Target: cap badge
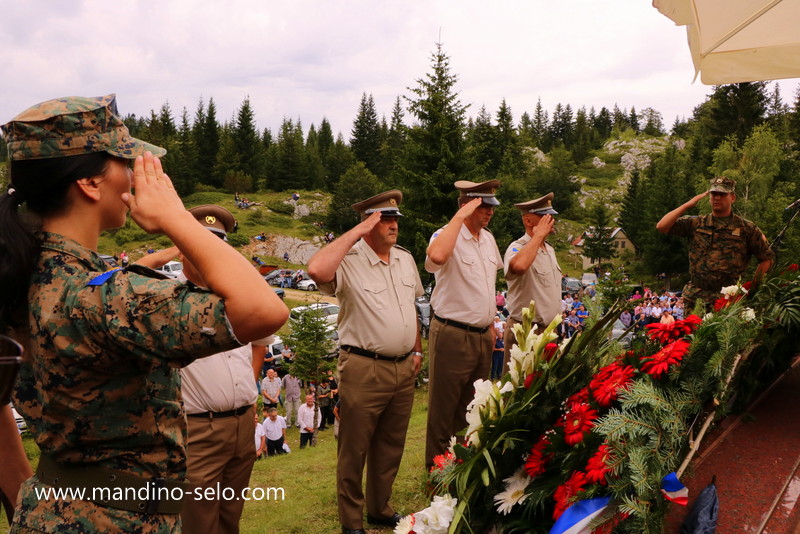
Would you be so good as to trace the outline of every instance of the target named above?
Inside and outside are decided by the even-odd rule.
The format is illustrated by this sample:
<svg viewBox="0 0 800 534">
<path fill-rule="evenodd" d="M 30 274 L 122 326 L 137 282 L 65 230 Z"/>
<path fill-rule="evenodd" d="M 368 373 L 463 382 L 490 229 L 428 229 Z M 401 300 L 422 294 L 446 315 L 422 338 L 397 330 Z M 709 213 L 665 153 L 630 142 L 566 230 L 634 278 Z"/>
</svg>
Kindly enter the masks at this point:
<svg viewBox="0 0 800 534">
<path fill-rule="evenodd" d="M 205 218 L 205 222 L 210 225 L 215 223 L 217 219 L 215 217 L 211 215 L 207 215 Z"/>
<path fill-rule="evenodd" d="M 392 199 L 389 199 L 390 204 L 393 206 L 397 205 L 397 203 L 395 199 L 394 198 L 390 198 Z"/>
</svg>

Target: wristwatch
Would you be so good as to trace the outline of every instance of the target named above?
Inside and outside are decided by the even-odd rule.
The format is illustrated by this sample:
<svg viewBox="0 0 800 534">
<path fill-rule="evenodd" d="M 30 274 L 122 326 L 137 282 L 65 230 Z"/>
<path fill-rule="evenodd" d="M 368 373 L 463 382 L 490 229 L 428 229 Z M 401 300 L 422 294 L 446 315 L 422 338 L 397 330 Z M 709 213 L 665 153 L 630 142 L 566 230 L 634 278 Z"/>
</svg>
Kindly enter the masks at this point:
<svg viewBox="0 0 800 534">
<path fill-rule="evenodd" d="M 411 352 L 411 356 L 417 356 L 423 358 L 424 358 L 424 354 L 423 353 L 418 351 L 413 351 L 415 352 Z"/>
</svg>

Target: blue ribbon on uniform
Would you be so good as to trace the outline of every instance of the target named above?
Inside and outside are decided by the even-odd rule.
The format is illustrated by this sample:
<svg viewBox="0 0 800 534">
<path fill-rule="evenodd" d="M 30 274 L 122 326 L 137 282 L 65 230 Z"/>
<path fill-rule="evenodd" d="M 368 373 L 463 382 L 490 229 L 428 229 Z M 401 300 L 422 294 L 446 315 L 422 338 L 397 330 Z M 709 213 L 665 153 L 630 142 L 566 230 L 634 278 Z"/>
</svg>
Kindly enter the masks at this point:
<svg viewBox="0 0 800 534">
<path fill-rule="evenodd" d="M 105 272 L 101 274 L 90 280 L 87 284 L 87 286 L 98 286 L 102 285 L 112 277 L 114 273 L 123 269 L 122 267 L 118 267 Z"/>
</svg>

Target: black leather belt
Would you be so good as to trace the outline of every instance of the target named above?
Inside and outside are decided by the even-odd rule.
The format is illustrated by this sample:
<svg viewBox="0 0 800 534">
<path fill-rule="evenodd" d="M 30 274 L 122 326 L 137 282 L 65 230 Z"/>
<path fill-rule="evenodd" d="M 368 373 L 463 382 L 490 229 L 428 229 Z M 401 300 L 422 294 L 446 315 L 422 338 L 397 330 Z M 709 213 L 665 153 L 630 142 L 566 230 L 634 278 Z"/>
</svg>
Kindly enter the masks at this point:
<svg viewBox="0 0 800 534">
<path fill-rule="evenodd" d="M 102 506 L 138 513 L 153 514 L 177 514 L 182 511 L 184 500 L 190 486 L 187 481 L 168 480 L 159 477 L 148 478 L 91 464 L 70 464 L 58 463 L 46 454 L 41 454 L 36 474 L 40 482 L 53 487 L 69 489 L 75 493 L 83 492 L 83 500 L 90 501 Z M 147 497 L 142 499 L 142 489 Z"/>
<path fill-rule="evenodd" d="M 411 352 L 398 356 L 387 356 L 357 347 L 348 345 L 342 345 L 341 348 L 347 352 L 369 358 L 394 362 L 400 362 L 408 358 Z"/>
<path fill-rule="evenodd" d="M 252 409 L 252 405 L 247 405 L 241 407 L 234 410 L 225 411 L 221 412 L 206 412 L 194 414 L 188 414 L 187 412 L 187 417 L 204 418 L 212 419 L 217 418 L 225 418 L 235 416 L 240 416 L 246 413 L 247 411 Z"/>
<path fill-rule="evenodd" d="M 453 326 L 460 329 L 466 330 L 472 332 L 485 333 L 489 329 L 491 325 L 484 327 L 477 327 L 473 326 L 450 319 L 446 319 L 434 314 L 434 318 L 438 321 L 446 325 Z"/>
</svg>

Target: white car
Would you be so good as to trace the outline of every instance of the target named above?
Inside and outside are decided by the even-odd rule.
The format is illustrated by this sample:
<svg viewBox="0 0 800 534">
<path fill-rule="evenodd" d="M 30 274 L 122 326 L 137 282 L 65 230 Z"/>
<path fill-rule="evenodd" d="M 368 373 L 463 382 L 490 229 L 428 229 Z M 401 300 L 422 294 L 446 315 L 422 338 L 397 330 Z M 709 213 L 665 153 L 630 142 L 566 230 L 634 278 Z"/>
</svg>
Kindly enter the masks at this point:
<svg viewBox="0 0 800 534">
<path fill-rule="evenodd" d="M 12 413 L 14 417 L 16 425 L 20 434 L 27 430 L 27 425 L 24 419 L 16 410 L 12 405 Z"/>
<path fill-rule="evenodd" d="M 313 291 L 317 290 L 317 286 L 313 279 L 303 279 L 296 284 L 296 289 L 300 290 L 309 291 Z"/>
<path fill-rule="evenodd" d="M 329 325 L 336 325 L 338 321 L 339 306 L 325 302 L 320 302 L 304 306 L 296 307 L 291 310 L 290 317 L 295 320 L 299 318 L 301 314 L 310 310 L 320 310 L 323 317 Z"/>
<path fill-rule="evenodd" d="M 159 268 L 155 270 L 164 274 L 173 279 L 177 278 L 178 274 L 183 270 L 183 266 L 181 262 L 174 261 L 170 261 L 164 265 Z"/>
</svg>

